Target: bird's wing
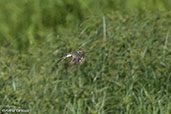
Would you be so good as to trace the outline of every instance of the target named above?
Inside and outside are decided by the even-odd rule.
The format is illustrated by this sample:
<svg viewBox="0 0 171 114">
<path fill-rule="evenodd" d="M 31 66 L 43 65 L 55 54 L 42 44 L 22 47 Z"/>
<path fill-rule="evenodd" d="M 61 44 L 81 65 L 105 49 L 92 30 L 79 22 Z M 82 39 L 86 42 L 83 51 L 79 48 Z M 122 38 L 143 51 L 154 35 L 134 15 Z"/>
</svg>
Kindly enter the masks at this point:
<svg viewBox="0 0 171 114">
<path fill-rule="evenodd" d="M 81 61 L 82 57 L 80 56 L 76 57 L 73 57 L 73 58 L 69 65 L 71 67 Z"/>
<path fill-rule="evenodd" d="M 72 54 L 68 54 L 64 56 L 58 61 L 60 62 L 67 58 L 72 56 Z"/>
<path fill-rule="evenodd" d="M 74 65 L 78 63 L 79 62 L 75 59 L 76 60 L 72 60 L 69 65 L 71 67 Z"/>
</svg>

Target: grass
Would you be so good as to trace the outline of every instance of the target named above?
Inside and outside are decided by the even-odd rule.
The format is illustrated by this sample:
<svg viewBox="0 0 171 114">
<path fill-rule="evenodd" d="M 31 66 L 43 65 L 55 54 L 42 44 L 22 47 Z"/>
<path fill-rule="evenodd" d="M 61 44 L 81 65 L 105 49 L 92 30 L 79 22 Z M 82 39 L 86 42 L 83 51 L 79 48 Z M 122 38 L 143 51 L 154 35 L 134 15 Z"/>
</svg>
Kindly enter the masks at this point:
<svg viewBox="0 0 171 114">
<path fill-rule="evenodd" d="M 111 114 L 171 114 L 171 58 L 171 47 L 170 36 L 171 14 L 170 12 L 157 15 L 154 14 L 150 16 L 136 14 L 124 15 L 116 12 L 104 16 L 104 17 L 89 18 L 77 27 L 67 32 L 53 33 L 42 34 L 46 41 L 37 46 L 32 43 L 27 52 L 23 53 L 19 51 L 5 46 L 0 48 L 0 109 L 4 108 L 23 109 L 28 109 L 31 114 L 43 114 L 47 113 L 52 114 Z M 84 60 L 79 64 L 71 68 L 68 67 L 69 59 L 61 63 L 57 63 L 60 57 L 71 51 L 81 49 L 84 51 Z"/>
<path fill-rule="evenodd" d="M 171 10 L 171 1 L 165 0 L 132 0 L 130 3 L 130 0 L 106 0 L 108 1 L 100 0 L 87 0 L 85 1 L 79 0 L 26 0 L 0 0 L 0 46 L 5 45 L 11 45 L 11 48 L 22 51 L 27 51 L 28 47 L 34 45 L 40 45 L 41 42 L 45 42 L 48 36 L 46 35 L 55 34 L 59 34 L 61 30 L 64 34 L 64 31 L 68 32 L 70 30 L 84 22 L 88 17 L 92 17 L 95 21 L 98 16 L 102 16 L 108 12 L 115 11 L 120 11 L 121 14 L 128 14 L 133 11 L 138 11 L 136 12 L 140 14 L 144 14 L 150 11 L 154 13 L 160 11 L 166 12 Z"/>
</svg>

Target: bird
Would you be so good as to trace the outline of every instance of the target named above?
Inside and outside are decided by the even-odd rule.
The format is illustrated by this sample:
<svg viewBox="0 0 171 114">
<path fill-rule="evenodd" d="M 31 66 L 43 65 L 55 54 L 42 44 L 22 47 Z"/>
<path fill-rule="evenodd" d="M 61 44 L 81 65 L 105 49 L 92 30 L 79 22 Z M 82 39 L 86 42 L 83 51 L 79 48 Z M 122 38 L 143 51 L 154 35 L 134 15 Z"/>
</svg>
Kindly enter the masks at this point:
<svg viewBox="0 0 171 114">
<path fill-rule="evenodd" d="M 62 57 L 59 61 L 60 62 L 64 60 L 69 57 L 72 57 L 72 59 L 69 64 L 70 67 L 73 67 L 71 66 L 78 64 L 76 63 L 82 62 L 80 61 L 84 58 L 81 56 L 83 53 L 83 51 L 81 50 L 77 50 L 79 51 L 76 51 L 69 53 Z"/>
</svg>

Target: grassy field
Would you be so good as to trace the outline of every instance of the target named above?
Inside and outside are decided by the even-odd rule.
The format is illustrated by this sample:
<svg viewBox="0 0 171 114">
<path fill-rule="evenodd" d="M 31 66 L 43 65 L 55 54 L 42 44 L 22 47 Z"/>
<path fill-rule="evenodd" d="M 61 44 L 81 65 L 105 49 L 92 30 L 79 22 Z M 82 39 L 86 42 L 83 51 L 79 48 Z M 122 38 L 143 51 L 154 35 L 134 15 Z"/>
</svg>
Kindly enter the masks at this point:
<svg viewBox="0 0 171 114">
<path fill-rule="evenodd" d="M 171 0 L 130 0 L 85 0 L 46 0 L 0 0 L 0 46 L 4 45 L 17 50 L 26 52 L 29 46 L 36 45 L 40 45 L 41 42 L 46 42 L 47 35 L 52 34 L 58 35 L 59 33 L 64 32 L 68 34 L 70 30 L 71 30 L 83 23 L 89 18 L 93 18 L 95 20 L 100 17 L 107 14 L 115 11 L 119 11 L 121 15 L 129 14 L 135 11 L 140 14 L 145 14 L 149 12 L 156 14 L 157 12 L 162 11 L 161 13 L 165 12 L 169 12 L 171 9 Z M 91 24 L 93 23 L 88 23 Z"/>
<path fill-rule="evenodd" d="M 72 29 L 56 33 L 57 32 L 52 32 L 42 33 L 45 41 L 37 45 L 30 43 L 27 52 L 22 52 L 12 47 L 15 41 L 6 47 L 5 43 L 0 49 L 0 109 L 28 109 L 30 114 L 170 114 L 171 112 L 171 28 L 171 12 L 164 13 L 148 14 L 150 15 L 136 13 L 127 15 L 123 15 L 118 12 L 114 12 L 103 16 L 97 16 L 94 18 L 88 18 L 82 23 Z M 60 63 L 57 62 L 62 56 L 71 51 L 81 49 L 84 51 L 84 58 L 82 62 L 71 68 L 67 65 L 70 59 Z"/>
</svg>

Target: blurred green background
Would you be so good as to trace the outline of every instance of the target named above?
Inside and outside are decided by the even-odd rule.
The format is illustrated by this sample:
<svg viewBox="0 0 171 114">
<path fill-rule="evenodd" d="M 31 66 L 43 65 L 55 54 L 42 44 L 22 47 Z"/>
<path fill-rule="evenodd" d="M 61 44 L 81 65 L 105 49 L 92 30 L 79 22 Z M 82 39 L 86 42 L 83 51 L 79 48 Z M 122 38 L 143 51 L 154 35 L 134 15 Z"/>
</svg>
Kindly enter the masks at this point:
<svg viewBox="0 0 171 114">
<path fill-rule="evenodd" d="M 171 0 L 0 0 L 0 91 L 0 109 L 25 109 L 30 111 L 29 114 L 171 114 L 171 27 Z M 58 60 L 67 53 L 80 49 L 84 51 L 83 58 L 82 62 L 70 68 L 67 66 L 71 59 L 69 58 L 62 62 L 58 63 Z"/>
<path fill-rule="evenodd" d="M 79 0 L 0 0 L 0 46 L 5 45 L 11 45 L 10 47 L 14 48 L 18 50 L 27 50 L 31 43 L 38 44 L 43 41 L 46 41 L 46 35 L 51 34 L 57 34 L 65 29 L 77 27 L 82 22 L 91 17 L 95 19 L 99 16 L 106 15 L 106 13 L 115 11 L 119 11 L 124 14 L 128 14 L 132 12 L 139 11 L 136 13 L 145 13 L 147 10 L 151 12 L 155 13 L 159 11 L 169 11 L 171 8 L 171 1 L 167 0 L 110 0 L 85 0 L 87 1 Z"/>
</svg>

